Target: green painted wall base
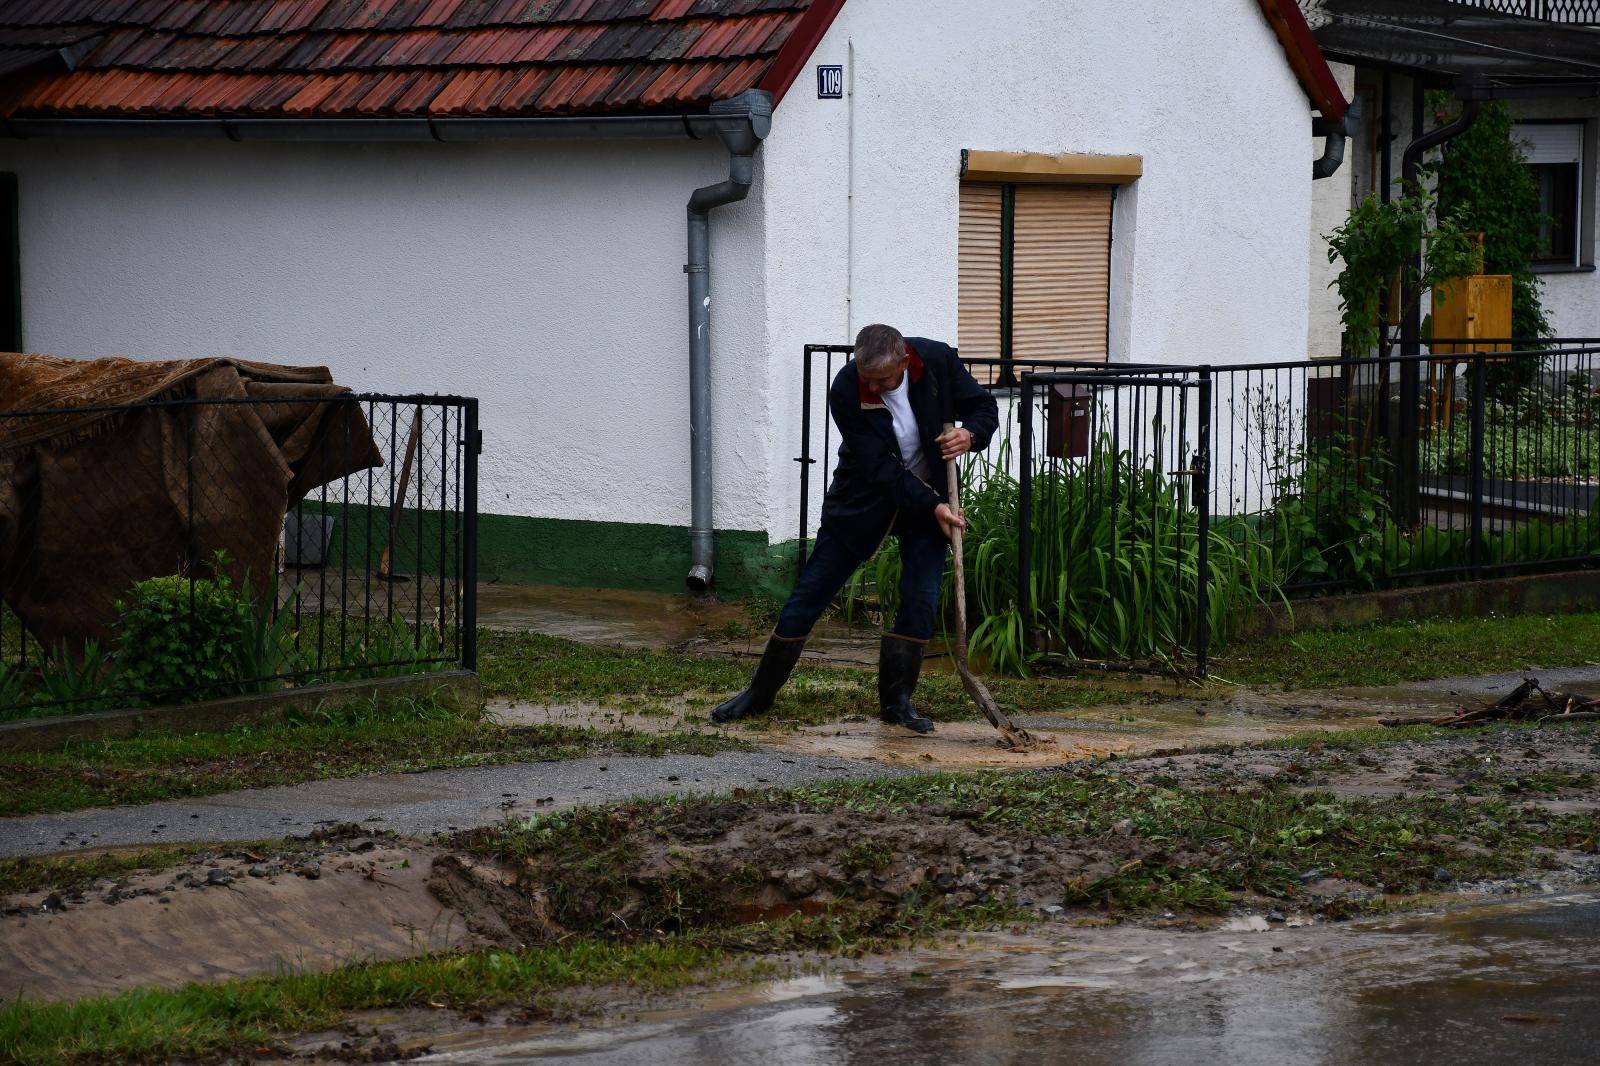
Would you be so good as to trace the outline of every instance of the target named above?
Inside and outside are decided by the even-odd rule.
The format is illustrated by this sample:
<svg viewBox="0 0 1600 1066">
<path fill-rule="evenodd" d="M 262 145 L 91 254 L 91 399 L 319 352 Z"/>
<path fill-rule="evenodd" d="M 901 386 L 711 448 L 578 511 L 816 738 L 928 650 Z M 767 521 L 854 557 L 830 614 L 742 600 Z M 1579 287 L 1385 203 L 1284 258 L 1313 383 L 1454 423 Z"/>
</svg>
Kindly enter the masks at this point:
<svg viewBox="0 0 1600 1066">
<path fill-rule="evenodd" d="M 685 591 L 684 579 L 690 564 L 688 527 L 646 524 L 597 522 L 482 514 L 479 521 L 479 581 L 677 592 Z M 715 533 L 716 567 L 713 592 L 724 597 L 786 595 L 793 580 L 797 541 L 772 544 L 763 532 L 723 530 Z M 406 508 L 400 516 L 392 555 L 398 572 L 439 574 L 442 558 L 449 573 L 456 573 L 462 533 L 459 516 Z M 382 509 L 356 504 L 307 501 L 303 510 L 331 515 L 337 521 L 329 549 L 329 563 L 375 568 L 389 539 L 389 515 Z"/>
<path fill-rule="evenodd" d="M 484 514 L 480 518 L 479 580 L 682 593 L 690 563 L 688 527 L 646 524 L 592 522 Z M 719 530 L 715 535 L 716 562 L 714 592 L 725 597 L 786 594 L 794 578 L 795 542 L 771 544 L 764 532 Z"/>
</svg>

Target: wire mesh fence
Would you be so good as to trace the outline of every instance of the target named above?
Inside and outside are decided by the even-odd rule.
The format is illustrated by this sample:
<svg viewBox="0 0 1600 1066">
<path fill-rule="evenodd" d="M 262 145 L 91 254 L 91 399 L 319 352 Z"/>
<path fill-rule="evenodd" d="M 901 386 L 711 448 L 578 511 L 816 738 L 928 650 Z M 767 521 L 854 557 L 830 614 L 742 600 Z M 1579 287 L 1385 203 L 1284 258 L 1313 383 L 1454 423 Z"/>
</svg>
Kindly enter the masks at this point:
<svg viewBox="0 0 1600 1066">
<path fill-rule="evenodd" d="M 376 677 L 475 664 L 477 403 L 467 398 L 346 394 L 162 400 L 135 404 L 0 412 L 0 461 L 6 492 L 0 506 L 0 717 L 76 713 L 261 692 L 288 685 Z"/>
</svg>

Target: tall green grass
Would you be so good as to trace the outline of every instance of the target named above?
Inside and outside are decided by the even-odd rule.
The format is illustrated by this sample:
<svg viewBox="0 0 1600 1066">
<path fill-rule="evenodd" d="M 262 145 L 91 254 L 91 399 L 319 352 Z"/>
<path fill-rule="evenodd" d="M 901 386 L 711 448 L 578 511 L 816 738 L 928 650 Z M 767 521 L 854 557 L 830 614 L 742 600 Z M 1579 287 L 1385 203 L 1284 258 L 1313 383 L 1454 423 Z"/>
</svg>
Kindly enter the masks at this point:
<svg viewBox="0 0 1600 1066">
<path fill-rule="evenodd" d="M 1032 478 L 1027 616 L 1018 600 L 1022 488 L 1011 472 L 1008 441 L 993 459 L 976 455 L 966 465 L 964 505 L 970 529 L 966 539 L 967 596 L 975 626 L 970 636 L 970 650 L 997 671 L 1026 674 L 1029 666 L 1023 633 L 1031 626 L 1036 647 L 1078 659 L 1170 662 L 1195 650 L 1202 613 L 1199 521 L 1185 482 L 1152 468 L 1102 436 L 1085 459 L 1055 462 Z M 1258 539 L 1231 535 L 1226 526 L 1215 526 L 1207 538 L 1206 613 L 1213 634 L 1225 638 L 1252 606 L 1276 595 L 1271 554 Z M 846 588 L 846 611 L 852 618 L 876 609 L 888 617 L 894 611 L 900 565 L 897 546 L 892 539 Z M 946 571 L 943 600 L 950 601 L 951 573 Z"/>
</svg>

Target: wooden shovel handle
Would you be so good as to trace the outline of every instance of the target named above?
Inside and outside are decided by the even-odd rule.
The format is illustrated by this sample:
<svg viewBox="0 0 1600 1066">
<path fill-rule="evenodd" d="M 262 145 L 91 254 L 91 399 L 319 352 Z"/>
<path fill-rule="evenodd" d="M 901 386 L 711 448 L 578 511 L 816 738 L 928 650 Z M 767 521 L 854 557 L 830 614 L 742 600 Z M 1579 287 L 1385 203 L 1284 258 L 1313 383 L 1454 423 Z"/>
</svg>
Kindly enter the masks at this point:
<svg viewBox="0 0 1600 1066">
<path fill-rule="evenodd" d="M 954 655 L 959 666 L 967 663 L 967 619 L 964 578 L 963 531 L 959 528 L 952 530 L 953 572 L 953 591 L 956 613 L 956 630 L 954 636 Z M 946 459 L 947 488 L 950 506 L 958 517 L 961 513 L 959 476 L 956 459 Z M 946 422 L 943 428 L 947 431 L 955 428 L 954 422 Z"/>
</svg>

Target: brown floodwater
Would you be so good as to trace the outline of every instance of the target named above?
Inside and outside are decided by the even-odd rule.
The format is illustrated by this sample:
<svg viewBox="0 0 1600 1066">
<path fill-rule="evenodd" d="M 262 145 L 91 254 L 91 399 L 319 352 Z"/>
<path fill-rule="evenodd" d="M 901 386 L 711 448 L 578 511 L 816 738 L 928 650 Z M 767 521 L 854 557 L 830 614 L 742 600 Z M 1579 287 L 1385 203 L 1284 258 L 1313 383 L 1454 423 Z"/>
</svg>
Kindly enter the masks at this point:
<svg viewBox="0 0 1600 1066">
<path fill-rule="evenodd" d="M 1198 1066 L 1515 1063 L 1521 1065 L 1600 1062 L 1600 895 L 1536 898 L 1454 912 L 1340 925 L 1270 926 L 1257 917 L 1205 931 L 1142 927 L 1055 930 L 1043 936 L 979 935 L 957 946 L 834 965 L 828 971 L 730 992 L 712 993 L 615 1024 L 589 1024 L 512 1040 L 488 1034 L 439 1042 L 424 1062 L 622 1064 L 794 1064 L 800 1066 L 1051 1063 Z"/>
</svg>

